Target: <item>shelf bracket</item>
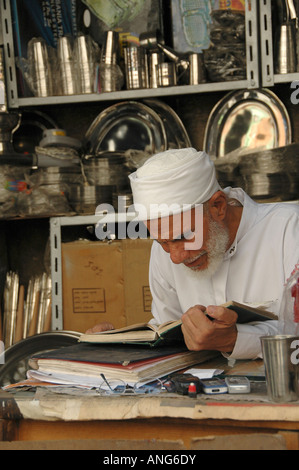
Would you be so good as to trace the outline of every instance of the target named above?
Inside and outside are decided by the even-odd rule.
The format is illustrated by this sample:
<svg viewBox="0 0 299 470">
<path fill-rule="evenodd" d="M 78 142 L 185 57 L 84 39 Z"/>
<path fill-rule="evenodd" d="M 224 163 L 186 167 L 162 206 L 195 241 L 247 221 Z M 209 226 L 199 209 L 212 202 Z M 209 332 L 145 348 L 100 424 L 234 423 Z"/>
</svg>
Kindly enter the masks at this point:
<svg viewBox="0 0 299 470">
<path fill-rule="evenodd" d="M 63 316 L 62 293 L 62 278 L 61 255 L 61 218 L 55 217 L 50 219 L 50 235 L 51 257 L 51 267 L 52 289 L 52 319 L 51 330 L 63 330 Z"/>
<path fill-rule="evenodd" d="M 5 68 L 6 90 L 7 104 L 8 108 L 13 108 L 17 107 L 18 103 L 18 97 L 17 82 L 14 51 L 13 29 L 12 25 L 11 12 L 10 1 L 6 0 L 0 0 L 0 9 L 1 21 L 3 40 L 4 58 Z"/>
<path fill-rule="evenodd" d="M 246 53 L 247 75 L 248 88 L 259 88 L 259 76 L 258 43 L 258 11 L 257 0 L 248 0 L 245 3 L 246 38 Z"/>
<path fill-rule="evenodd" d="M 261 0 L 260 3 L 259 13 L 260 33 L 260 44 L 261 66 L 261 81 L 263 87 L 270 87 L 274 85 L 274 75 L 273 52 L 272 27 L 271 0 Z"/>
</svg>

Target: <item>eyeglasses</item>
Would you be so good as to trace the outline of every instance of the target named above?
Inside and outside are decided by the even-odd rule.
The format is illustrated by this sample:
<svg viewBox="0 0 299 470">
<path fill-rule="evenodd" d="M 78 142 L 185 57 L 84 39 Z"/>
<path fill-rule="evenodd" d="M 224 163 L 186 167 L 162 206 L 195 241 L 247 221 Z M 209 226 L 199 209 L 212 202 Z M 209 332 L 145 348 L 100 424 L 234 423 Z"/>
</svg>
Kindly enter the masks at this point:
<svg viewBox="0 0 299 470">
<path fill-rule="evenodd" d="M 136 383 L 132 386 L 128 384 L 121 380 L 115 379 L 107 379 L 104 374 L 100 374 L 103 380 L 103 382 L 97 388 L 98 393 L 101 395 L 123 395 L 150 394 L 152 395 L 161 393 L 166 391 L 163 381 L 157 378 L 150 378 L 145 381 L 141 381 Z"/>
</svg>

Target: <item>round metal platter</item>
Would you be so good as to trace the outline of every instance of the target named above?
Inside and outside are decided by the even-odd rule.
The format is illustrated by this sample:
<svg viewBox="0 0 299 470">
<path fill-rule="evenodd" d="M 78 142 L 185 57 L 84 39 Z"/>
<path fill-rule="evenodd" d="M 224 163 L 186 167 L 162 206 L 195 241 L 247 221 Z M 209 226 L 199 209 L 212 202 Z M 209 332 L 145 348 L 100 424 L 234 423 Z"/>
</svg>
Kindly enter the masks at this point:
<svg viewBox="0 0 299 470">
<path fill-rule="evenodd" d="M 168 145 L 168 149 L 173 148 L 186 148 L 191 147 L 191 142 L 187 132 L 181 120 L 174 110 L 170 106 L 163 102 L 155 99 L 148 99 L 143 102 L 150 107 L 158 113 L 164 124 L 165 129 L 167 137 Z"/>
<path fill-rule="evenodd" d="M 46 332 L 29 337 L 18 342 L 6 349 L 4 355 L 5 359 L 5 363 L 0 366 L 0 386 L 11 384 L 25 379 L 28 368 L 28 361 L 33 355 L 39 353 L 60 348 L 60 347 L 69 346 L 77 343 L 81 333 L 61 330 L 61 331 Z"/>
<path fill-rule="evenodd" d="M 209 117 L 204 136 L 204 149 L 213 159 L 218 158 L 237 151 L 247 153 L 251 149 L 263 148 L 265 150 L 287 145 L 291 142 L 291 123 L 286 109 L 284 105 L 273 92 L 269 90 L 262 89 L 260 90 L 241 90 L 229 93 L 214 107 Z"/>
<path fill-rule="evenodd" d="M 86 152 L 92 154 L 96 154 L 103 151 L 108 151 L 115 152 L 120 151 L 124 152 L 130 149 L 145 151 L 149 154 L 154 154 L 163 151 L 167 149 L 167 137 L 163 122 L 157 113 L 149 107 L 141 103 L 132 101 L 118 103 L 106 109 L 97 116 L 86 133 L 84 145 Z"/>
</svg>

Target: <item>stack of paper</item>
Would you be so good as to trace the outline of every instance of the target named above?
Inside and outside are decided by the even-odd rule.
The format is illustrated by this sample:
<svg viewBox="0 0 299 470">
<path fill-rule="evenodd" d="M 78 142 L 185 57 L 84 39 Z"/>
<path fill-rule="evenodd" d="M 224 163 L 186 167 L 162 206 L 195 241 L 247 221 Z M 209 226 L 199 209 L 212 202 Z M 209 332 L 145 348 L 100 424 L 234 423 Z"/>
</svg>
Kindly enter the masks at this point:
<svg viewBox="0 0 299 470">
<path fill-rule="evenodd" d="M 215 351 L 205 351 L 195 352 L 186 350 L 184 346 L 156 348 L 122 345 L 99 345 L 80 343 L 75 345 L 62 348 L 57 350 L 39 354 L 32 358 L 30 362 L 31 370 L 28 371 L 28 378 L 51 383 L 98 387 L 103 382 L 102 373 L 108 381 L 119 380 L 131 385 L 154 378 L 162 377 L 176 371 L 205 361 L 215 356 Z"/>
</svg>

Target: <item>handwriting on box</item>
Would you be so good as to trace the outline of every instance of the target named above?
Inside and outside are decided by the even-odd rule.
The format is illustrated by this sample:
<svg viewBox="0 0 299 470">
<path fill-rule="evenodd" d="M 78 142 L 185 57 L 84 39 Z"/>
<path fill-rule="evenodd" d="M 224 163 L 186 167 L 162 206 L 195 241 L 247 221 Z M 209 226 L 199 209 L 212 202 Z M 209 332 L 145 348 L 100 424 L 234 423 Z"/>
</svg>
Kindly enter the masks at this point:
<svg viewBox="0 0 299 470">
<path fill-rule="evenodd" d="M 72 288 L 73 310 L 74 313 L 105 313 L 106 311 L 105 293 L 105 289 L 101 288 Z"/>
</svg>

